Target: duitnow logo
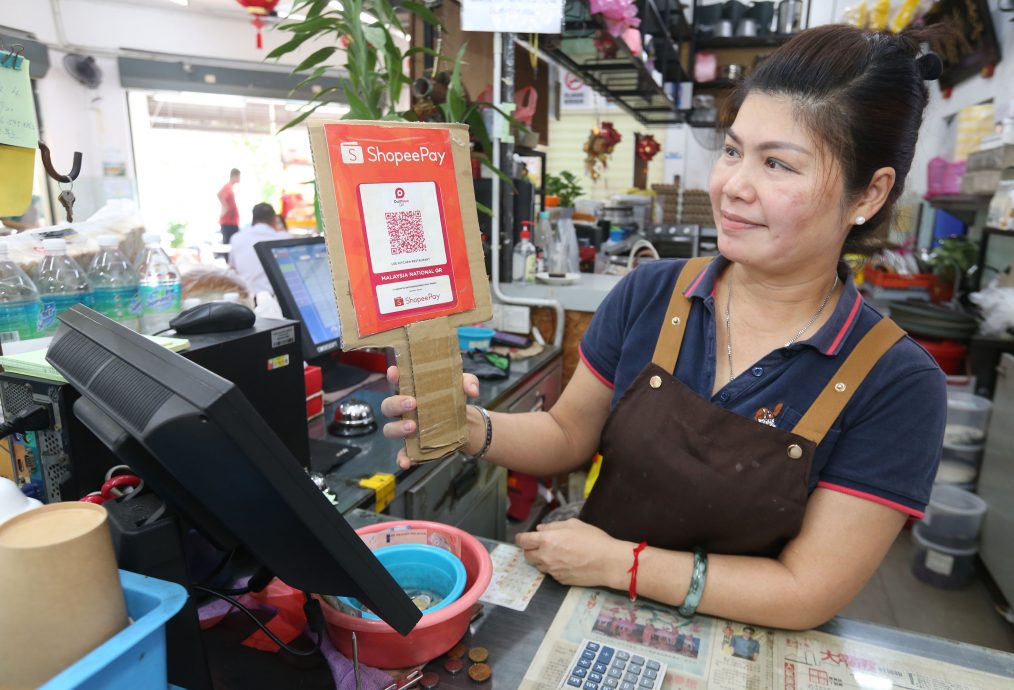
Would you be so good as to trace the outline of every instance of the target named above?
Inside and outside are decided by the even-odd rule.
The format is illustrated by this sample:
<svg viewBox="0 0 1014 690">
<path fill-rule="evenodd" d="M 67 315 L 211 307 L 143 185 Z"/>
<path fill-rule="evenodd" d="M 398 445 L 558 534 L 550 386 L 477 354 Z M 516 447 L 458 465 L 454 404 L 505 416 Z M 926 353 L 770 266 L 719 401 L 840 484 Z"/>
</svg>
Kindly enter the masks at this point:
<svg viewBox="0 0 1014 690">
<path fill-rule="evenodd" d="M 446 156 L 446 151 L 434 151 L 425 146 L 421 146 L 416 150 L 410 151 L 400 150 L 388 151 L 374 145 L 367 146 L 364 152 L 364 147 L 357 142 L 341 142 L 340 147 L 342 162 L 346 164 L 361 164 L 365 162 L 378 163 L 389 163 L 397 167 L 402 163 L 431 163 L 442 166 Z"/>
</svg>

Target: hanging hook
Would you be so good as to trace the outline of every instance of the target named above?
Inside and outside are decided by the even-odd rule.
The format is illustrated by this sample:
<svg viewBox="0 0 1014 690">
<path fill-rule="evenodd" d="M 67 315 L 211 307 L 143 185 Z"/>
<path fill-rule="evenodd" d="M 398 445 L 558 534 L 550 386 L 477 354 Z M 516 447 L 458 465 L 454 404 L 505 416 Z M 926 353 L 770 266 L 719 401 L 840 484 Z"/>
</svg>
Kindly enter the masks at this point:
<svg viewBox="0 0 1014 690">
<path fill-rule="evenodd" d="M 82 156 L 81 152 L 74 151 L 72 169 L 68 175 L 63 175 L 57 172 L 52 164 L 50 150 L 44 143 L 40 141 L 39 146 L 43 165 L 48 175 L 57 182 L 68 183 L 73 182 L 79 176 L 82 163 Z"/>
</svg>

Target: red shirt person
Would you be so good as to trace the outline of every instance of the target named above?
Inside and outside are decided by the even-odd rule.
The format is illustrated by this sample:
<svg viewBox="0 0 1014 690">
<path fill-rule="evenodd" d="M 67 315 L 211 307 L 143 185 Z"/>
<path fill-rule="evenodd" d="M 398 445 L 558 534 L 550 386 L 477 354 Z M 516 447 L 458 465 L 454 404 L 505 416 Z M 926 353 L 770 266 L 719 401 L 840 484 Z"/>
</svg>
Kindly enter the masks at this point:
<svg viewBox="0 0 1014 690">
<path fill-rule="evenodd" d="M 240 171 L 234 167 L 230 173 L 230 180 L 222 187 L 217 196 L 221 204 L 220 223 L 222 239 L 223 243 L 229 244 L 233 235 L 239 230 L 239 213 L 235 198 L 234 187 L 240 180 Z"/>
</svg>

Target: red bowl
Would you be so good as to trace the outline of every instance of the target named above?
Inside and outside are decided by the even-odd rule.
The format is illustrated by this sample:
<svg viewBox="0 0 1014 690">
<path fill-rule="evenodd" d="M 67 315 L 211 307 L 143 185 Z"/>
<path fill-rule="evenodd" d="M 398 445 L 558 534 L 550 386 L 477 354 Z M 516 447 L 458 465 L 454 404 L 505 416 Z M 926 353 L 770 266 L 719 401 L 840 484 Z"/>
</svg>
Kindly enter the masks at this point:
<svg viewBox="0 0 1014 690">
<path fill-rule="evenodd" d="M 466 571 L 466 583 L 464 592 L 457 601 L 437 611 L 423 616 L 412 631 L 404 637 L 383 621 L 363 619 L 345 614 L 322 601 L 327 633 L 333 645 L 347 658 L 352 659 L 351 632 L 356 631 L 359 662 L 381 669 L 399 669 L 426 663 L 450 650 L 465 634 L 475 605 L 492 578 L 492 563 L 488 551 L 475 537 L 455 527 L 430 521 L 394 521 L 370 525 L 356 530 L 372 550 L 395 543 L 427 543 L 446 548 L 460 557 Z"/>
</svg>

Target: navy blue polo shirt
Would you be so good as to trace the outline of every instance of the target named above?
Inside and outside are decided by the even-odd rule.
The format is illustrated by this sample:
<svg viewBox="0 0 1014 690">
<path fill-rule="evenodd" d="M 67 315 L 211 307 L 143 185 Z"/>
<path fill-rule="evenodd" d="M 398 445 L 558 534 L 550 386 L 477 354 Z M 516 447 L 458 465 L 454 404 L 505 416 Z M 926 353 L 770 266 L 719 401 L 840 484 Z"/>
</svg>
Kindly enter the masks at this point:
<svg viewBox="0 0 1014 690">
<path fill-rule="evenodd" d="M 946 415 L 945 377 L 935 360 L 907 335 L 895 344 L 872 369 L 816 449 L 809 480 L 809 491 L 822 487 L 875 501 L 920 518 L 927 504 L 941 454 Z M 712 395 L 716 357 L 716 320 L 714 290 L 716 279 L 731 262 L 720 256 L 692 280 L 685 294 L 691 301 L 691 310 L 674 376 L 711 403 L 751 419 L 772 418 L 776 427 L 790 432 L 864 335 L 883 317 L 862 299 L 845 264 L 838 265 L 844 288 L 829 320 L 809 338 L 771 352 Z M 643 264 L 622 279 L 601 304 L 581 342 L 581 357 L 591 371 L 613 389 L 612 407 L 651 360 L 672 292 L 685 260 L 663 260 Z"/>
</svg>

